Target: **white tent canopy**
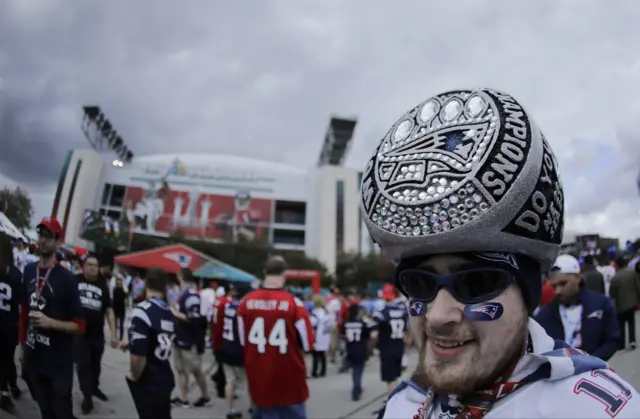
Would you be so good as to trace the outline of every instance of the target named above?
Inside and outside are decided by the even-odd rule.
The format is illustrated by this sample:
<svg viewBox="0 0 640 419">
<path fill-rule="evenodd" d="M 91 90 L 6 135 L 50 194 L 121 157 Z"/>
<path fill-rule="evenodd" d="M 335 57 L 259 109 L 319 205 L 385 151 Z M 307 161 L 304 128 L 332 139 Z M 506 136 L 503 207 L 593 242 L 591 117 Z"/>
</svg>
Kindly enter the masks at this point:
<svg viewBox="0 0 640 419">
<path fill-rule="evenodd" d="M 16 239 L 19 239 L 27 242 L 29 241 L 18 229 L 9 219 L 4 213 L 0 212 L 0 231 Z"/>
</svg>

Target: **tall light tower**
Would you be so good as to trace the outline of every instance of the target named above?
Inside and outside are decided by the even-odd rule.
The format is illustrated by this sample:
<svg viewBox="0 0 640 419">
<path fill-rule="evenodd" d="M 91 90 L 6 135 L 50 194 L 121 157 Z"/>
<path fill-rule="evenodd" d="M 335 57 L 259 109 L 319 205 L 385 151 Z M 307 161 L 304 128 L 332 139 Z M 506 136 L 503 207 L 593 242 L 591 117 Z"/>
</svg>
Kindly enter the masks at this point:
<svg viewBox="0 0 640 419">
<path fill-rule="evenodd" d="M 93 148 L 98 151 L 111 151 L 119 158 L 112 163 L 115 165 L 120 166 L 126 163 L 130 163 L 134 156 L 134 153 L 129 148 L 99 107 L 97 106 L 83 106 L 84 115 L 81 127 L 86 139 Z"/>
<path fill-rule="evenodd" d="M 348 118 L 332 116 L 325 137 L 318 161 L 318 166 L 332 165 L 335 166 L 342 166 L 351 142 L 357 122 L 357 118 Z"/>
</svg>

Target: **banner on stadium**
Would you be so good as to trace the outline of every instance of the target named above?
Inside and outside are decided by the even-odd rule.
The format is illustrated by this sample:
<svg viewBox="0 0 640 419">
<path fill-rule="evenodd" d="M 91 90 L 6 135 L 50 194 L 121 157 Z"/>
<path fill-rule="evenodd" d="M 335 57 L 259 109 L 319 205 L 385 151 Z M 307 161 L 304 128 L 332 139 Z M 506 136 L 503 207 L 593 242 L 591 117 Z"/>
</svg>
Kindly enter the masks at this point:
<svg viewBox="0 0 640 419">
<path fill-rule="evenodd" d="M 114 219 L 97 211 L 87 209 L 84 213 L 83 221 L 81 225 L 79 236 L 84 240 L 89 241 L 101 246 L 122 251 L 128 248 L 130 237 L 130 227 L 127 219 Z"/>
<path fill-rule="evenodd" d="M 576 236 L 576 246 L 580 257 L 583 257 L 587 255 L 591 255 L 596 256 L 600 254 L 600 236 L 597 234 L 590 234 L 586 235 L 582 235 Z"/>
<path fill-rule="evenodd" d="M 273 200 L 253 197 L 249 192 L 239 191 L 232 195 L 224 195 L 201 193 L 196 189 L 182 190 L 170 188 L 165 181 L 158 189 L 147 189 L 136 186 L 127 187 L 124 200 L 125 208 L 123 216 L 134 233 L 159 236 L 167 236 L 178 233 L 188 238 L 198 238 L 231 243 L 267 243 L 269 239 L 269 228 L 272 216 Z"/>
</svg>

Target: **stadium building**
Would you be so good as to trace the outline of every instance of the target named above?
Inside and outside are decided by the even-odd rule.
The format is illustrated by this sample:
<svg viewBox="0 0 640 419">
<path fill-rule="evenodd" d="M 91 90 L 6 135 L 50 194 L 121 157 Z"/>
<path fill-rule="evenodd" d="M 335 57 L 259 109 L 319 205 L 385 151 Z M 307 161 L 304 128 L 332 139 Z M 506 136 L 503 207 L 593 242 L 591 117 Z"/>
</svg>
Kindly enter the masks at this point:
<svg viewBox="0 0 640 419">
<path fill-rule="evenodd" d="M 361 220 L 358 198 L 361 173 L 342 166 L 356 124 L 355 120 L 332 117 L 316 167 L 307 171 L 294 167 L 247 158 L 210 154 L 189 154 L 185 153 L 137 156 L 126 162 L 105 160 L 104 154 L 92 149 L 78 149 L 69 151 L 62 171 L 51 215 L 64 222 L 66 243 L 90 249 L 96 244 L 122 250 L 126 249 L 134 233 L 162 237 L 178 234 L 191 238 L 223 242 L 260 242 L 280 249 L 301 250 L 323 262 L 331 272 L 335 270 L 337 255 L 341 252 L 373 252 L 373 245 Z"/>
</svg>

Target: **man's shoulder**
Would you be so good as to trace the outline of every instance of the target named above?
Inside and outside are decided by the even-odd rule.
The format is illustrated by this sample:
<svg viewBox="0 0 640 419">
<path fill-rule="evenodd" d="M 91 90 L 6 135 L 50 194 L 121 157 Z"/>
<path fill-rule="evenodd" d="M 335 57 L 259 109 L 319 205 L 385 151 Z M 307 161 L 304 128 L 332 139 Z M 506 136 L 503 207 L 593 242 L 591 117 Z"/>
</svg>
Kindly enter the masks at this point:
<svg viewBox="0 0 640 419">
<path fill-rule="evenodd" d="M 61 280 L 71 282 L 77 284 L 78 280 L 77 276 L 70 270 L 59 264 L 55 264 L 53 268 L 51 275 L 56 277 Z"/>
<path fill-rule="evenodd" d="M 613 371 L 600 369 L 586 372 L 581 374 L 554 381 L 540 381 L 533 384 L 531 390 L 522 392 L 521 397 L 528 399 L 531 403 L 526 405 L 536 406 L 537 412 L 529 412 L 536 417 L 559 418 L 573 417 L 590 418 L 614 417 L 619 418 L 640 418 L 640 397 L 632 385 L 620 377 Z M 518 402 L 523 402 L 516 392 L 515 396 Z"/>
<path fill-rule="evenodd" d="M 389 395 L 384 410 L 380 415 L 379 418 L 391 418 L 393 419 L 407 417 L 413 417 L 422 406 L 422 404 L 427 396 L 427 392 L 411 381 L 402 381 Z"/>
<path fill-rule="evenodd" d="M 594 291 L 590 290 L 584 290 L 583 293 L 584 297 L 589 304 L 593 306 L 604 308 L 608 308 L 611 304 L 611 300 L 605 295 L 599 292 Z"/>
<path fill-rule="evenodd" d="M 34 262 L 27 263 L 24 268 L 23 270 L 23 274 L 26 278 L 26 276 L 31 276 L 35 277 L 38 261 L 32 261 Z"/>
</svg>

